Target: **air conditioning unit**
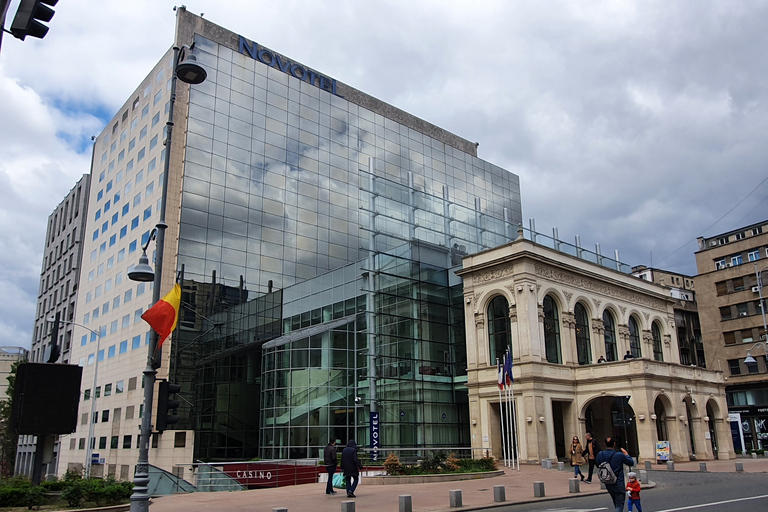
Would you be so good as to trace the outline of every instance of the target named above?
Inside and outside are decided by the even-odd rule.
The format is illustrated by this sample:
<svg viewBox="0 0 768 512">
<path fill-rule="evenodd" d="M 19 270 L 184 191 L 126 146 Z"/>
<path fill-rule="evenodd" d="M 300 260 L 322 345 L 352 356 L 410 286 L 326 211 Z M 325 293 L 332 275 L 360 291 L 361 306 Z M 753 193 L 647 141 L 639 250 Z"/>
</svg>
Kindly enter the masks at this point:
<svg viewBox="0 0 768 512">
<path fill-rule="evenodd" d="M 752 288 L 751 286 L 751 291 L 754 293 L 760 293 L 760 287 L 758 286 L 753 286 Z"/>
<path fill-rule="evenodd" d="M 709 244 L 710 247 L 714 247 L 718 245 L 717 241 L 710 241 Z"/>
<path fill-rule="evenodd" d="M 725 266 L 727 267 L 731 267 L 734 265 L 731 263 L 726 263 Z"/>
</svg>

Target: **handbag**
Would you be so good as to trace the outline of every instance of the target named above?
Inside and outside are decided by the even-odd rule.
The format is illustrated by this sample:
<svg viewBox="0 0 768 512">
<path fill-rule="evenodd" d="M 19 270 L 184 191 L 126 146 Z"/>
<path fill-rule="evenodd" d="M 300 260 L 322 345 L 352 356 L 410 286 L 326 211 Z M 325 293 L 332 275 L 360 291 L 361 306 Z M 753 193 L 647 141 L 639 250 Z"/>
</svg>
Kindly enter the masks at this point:
<svg viewBox="0 0 768 512">
<path fill-rule="evenodd" d="M 333 475 L 332 486 L 335 488 L 343 489 L 346 489 L 346 480 L 343 474 L 344 473 L 337 473 Z"/>
</svg>

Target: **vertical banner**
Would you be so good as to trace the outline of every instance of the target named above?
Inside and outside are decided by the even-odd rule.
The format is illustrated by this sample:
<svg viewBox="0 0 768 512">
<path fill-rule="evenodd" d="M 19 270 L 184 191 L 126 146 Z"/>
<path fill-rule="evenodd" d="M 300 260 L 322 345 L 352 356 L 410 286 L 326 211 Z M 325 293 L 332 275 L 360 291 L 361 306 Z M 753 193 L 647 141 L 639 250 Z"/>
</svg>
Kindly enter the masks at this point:
<svg viewBox="0 0 768 512">
<path fill-rule="evenodd" d="M 379 460 L 380 435 L 379 424 L 379 411 L 370 411 L 370 437 L 371 457 L 371 461 L 375 462 Z"/>
</svg>

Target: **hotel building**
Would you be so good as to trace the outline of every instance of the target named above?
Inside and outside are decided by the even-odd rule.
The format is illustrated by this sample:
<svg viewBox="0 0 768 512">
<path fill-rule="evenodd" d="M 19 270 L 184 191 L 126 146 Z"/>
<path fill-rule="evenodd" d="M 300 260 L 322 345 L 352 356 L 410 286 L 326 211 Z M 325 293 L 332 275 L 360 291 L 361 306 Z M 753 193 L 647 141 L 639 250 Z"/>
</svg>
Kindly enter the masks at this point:
<svg viewBox="0 0 768 512">
<path fill-rule="evenodd" d="M 126 279 L 146 243 L 152 261 L 151 232 L 159 217 L 164 159 L 169 157 L 163 295 L 178 278 L 184 290 L 178 330 L 164 345 L 158 376 L 182 384 L 180 422 L 171 430 L 153 435 L 149 463 L 187 478 L 185 465 L 195 460 L 241 460 L 257 457 L 316 457 L 329 438 L 368 440 L 371 412 L 380 414 L 383 446 L 397 448 L 433 446 L 470 447 L 460 280 L 447 269 L 457 266 L 464 255 L 512 240 L 522 219 L 518 176 L 477 157 L 477 145 L 372 97 L 318 71 L 179 8 L 175 45 L 191 45 L 209 77 L 200 85 L 177 84 L 171 155 L 164 154 L 164 125 L 169 114 L 173 51 L 168 50 L 96 139 L 76 322 L 98 333 L 75 327 L 71 360 L 84 366 L 81 420 L 76 433 L 63 437 L 60 472 L 86 464 L 89 422 L 93 422 L 93 473 L 131 479 L 136 461 L 140 416 L 153 413 L 142 409 L 142 374 L 147 360 L 148 326 L 139 317 L 151 304 L 151 285 Z"/>
</svg>

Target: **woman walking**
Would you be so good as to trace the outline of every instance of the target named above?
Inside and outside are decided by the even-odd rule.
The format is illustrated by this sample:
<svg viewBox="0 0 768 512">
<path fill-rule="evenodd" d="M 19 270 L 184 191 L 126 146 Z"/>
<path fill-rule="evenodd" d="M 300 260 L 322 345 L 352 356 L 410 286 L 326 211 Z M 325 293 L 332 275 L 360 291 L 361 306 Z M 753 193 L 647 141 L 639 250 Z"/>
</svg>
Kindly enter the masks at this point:
<svg viewBox="0 0 768 512">
<path fill-rule="evenodd" d="M 574 435 L 570 452 L 570 461 L 571 465 L 574 469 L 574 476 L 576 477 L 580 476 L 582 482 L 584 480 L 584 474 L 580 471 L 580 465 L 585 464 L 585 460 L 583 454 L 584 450 L 577 436 Z"/>
</svg>

